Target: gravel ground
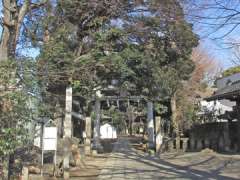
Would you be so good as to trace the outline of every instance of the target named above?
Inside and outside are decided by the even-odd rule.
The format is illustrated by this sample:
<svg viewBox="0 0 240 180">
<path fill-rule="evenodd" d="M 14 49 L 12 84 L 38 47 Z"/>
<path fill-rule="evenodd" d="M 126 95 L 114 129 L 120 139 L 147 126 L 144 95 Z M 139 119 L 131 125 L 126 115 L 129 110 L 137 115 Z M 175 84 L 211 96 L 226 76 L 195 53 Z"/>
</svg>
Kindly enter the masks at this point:
<svg viewBox="0 0 240 180">
<path fill-rule="evenodd" d="M 170 154 L 161 155 L 160 157 L 150 156 L 142 151 L 137 149 L 132 146 L 128 138 L 120 138 L 116 144 L 112 154 L 108 158 L 105 165 L 97 179 L 100 180 L 106 179 L 113 180 L 119 180 L 132 179 L 141 180 L 152 179 L 156 180 L 161 179 L 183 179 L 194 180 L 198 179 L 209 180 L 231 180 L 240 179 L 240 155 L 225 155 L 219 154 L 209 151 L 200 152 L 196 153 L 186 153 L 182 155 Z"/>
<path fill-rule="evenodd" d="M 228 155 L 216 153 L 208 150 L 202 152 L 179 154 L 164 154 L 160 156 L 151 156 L 146 153 L 140 148 L 137 147 L 138 139 L 123 137 L 118 139 L 114 144 L 112 153 L 106 153 L 91 157 L 86 157 L 81 167 L 71 168 L 71 179 L 76 180 L 123 180 L 130 179 L 134 180 L 171 179 L 188 179 L 194 180 L 198 179 L 205 180 L 236 180 L 240 179 L 240 155 Z M 38 180 L 36 176 L 31 179 Z M 44 178 L 48 180 L 57 178 Z"/>
</svg>

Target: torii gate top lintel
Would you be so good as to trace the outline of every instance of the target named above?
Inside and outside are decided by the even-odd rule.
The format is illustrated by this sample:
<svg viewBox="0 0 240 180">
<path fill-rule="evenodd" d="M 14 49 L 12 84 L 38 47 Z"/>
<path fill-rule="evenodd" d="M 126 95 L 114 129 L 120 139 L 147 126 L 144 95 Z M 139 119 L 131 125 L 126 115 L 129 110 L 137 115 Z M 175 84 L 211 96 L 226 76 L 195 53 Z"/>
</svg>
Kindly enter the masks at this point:
<svg viewBox="0 0 240 180">
<path fill-rule="evenodd" d="M 152 101 L 153 103 L 153 100 L 151 100 L 145 96 L 104 96 L 100 97 L 96 97 L 92 99 L 92 101 L 96 101 L 96 100 L 100 101 L 115 100 L 121 101 L 128 100 L 135 101 L 139 101 L 143 100 L 147 102 L 148 101 Z"/>
</svg>

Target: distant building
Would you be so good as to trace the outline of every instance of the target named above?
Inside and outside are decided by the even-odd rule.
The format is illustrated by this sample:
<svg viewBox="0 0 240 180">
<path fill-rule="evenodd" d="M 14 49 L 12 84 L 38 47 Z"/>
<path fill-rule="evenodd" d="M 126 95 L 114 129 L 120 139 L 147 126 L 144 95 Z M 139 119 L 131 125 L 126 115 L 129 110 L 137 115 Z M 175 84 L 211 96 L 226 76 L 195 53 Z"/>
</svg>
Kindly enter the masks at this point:
<svg viewBox="0 0 240 180">
<path fill-rule="evenodd" d="M 227 86 L 228 86 L 238 81 L 240 81 L 240 73 L 237 73 L 235 74 L 221 78 L 220 78 L 216 81 L 216 85 L 219 90 L 226 87 Z"/>
<path fill-rule="evenodd" d="M 100 136 L 101 134 L 100 138 L 103 139 L 116 139 L 117 137 L 117 131 L 115 127 L 107 123 L 105 124 L 100 127 Z"/>
<path fill-rule="evenodd" d="M 108 123 L 104 123 L 106 124 L 100 126 L 100 138 L 103 139 L 116 139 L 117 137 L 117 132 L 115 127 Z"/>
<path fill-rule="evenodd" d="M 201 102 L 202 107 L 201 108 L 203 113 L 205 109 L 204 118 L 205 116 L 204 122 L 208 122 L 212 119 L 211 116 L 206 116 L 212 114 L 207 114 L 207 111 L 212 111 L 216 118 L 212 118 L 217 122 L 208 123 L 204 123 L 200 125 L 193 127 L 189 133 L 190 149 L 195 150 L 200 150 L 204 148 L 209 148 L 217 151 L 234 152 L 240 152 L 240 105 L 240 72 L 217 80 L 216 84 L 218 89 L 209 97 L 205 98 L 205 101 Z M 221 122 L 225 120 L 227 122 Z"/>
<path fill-rule="evenodd" d="M 207 98 L 204 99 L 207 100 L 202 102 L 202 109 L 206 108 L 205 109 L 214 111 L 216 116 L 217 116 L 219 121 L 227 120 L 231 119 L 232 120 L 236 119 L 233 115 L 234 113 L 235 115 L 234 110 L 236 106 L 236 97 L 239 96 L 240 88 L 240 73 L 237 73 L 232 75 L 218 79 L 216 82 L 217 89 L 213 94 L 213 95 Z"/>
<path fill-rule="evenodd" d="M 233 107 L 237 103 L 226 100 L 220 100 L 210 101 L 202 100 L 204 101 L 200 101 L 200 105 L 201 111 L 200 109 L 199 115 L 208 115 L 212 114 L 212 115 L 215 119 L 214 121 L 225 121 L 228 119 L 225 119 L 223 115 L 228 112 L 229 112 L 233 111 Z"/>
</svg>

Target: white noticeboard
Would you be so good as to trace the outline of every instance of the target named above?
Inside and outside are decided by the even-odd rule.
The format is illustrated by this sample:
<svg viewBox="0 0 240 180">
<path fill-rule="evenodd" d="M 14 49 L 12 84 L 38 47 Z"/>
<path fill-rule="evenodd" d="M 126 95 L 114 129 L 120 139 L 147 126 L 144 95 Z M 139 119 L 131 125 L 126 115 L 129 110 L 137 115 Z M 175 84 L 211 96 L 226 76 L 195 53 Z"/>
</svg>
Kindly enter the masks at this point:
<svg viewBox="0 0 240 180">
<path fill-rule="evenodd" d="M 42 129 L 44 129 L 42 140 L 43 141 L 42 156 L 42 165 L 41 174 L 43 177 L 43 168 L 44 160 L 43 162 L 44 158 L 44 151 L 55 151 L 54 156 L 54 163 L 56 167 L 56 160 L 57 144 L 57 127 L 45 127 Z"/>
<path fill-rule="evenodd" d="M 43 150 L 49 151 L 47 150 L 52 150 L 56 151 L 57 149 L 57 128 L 55 127 L 45 127 L 44 129 L 43 144 Z"/>
</svg>

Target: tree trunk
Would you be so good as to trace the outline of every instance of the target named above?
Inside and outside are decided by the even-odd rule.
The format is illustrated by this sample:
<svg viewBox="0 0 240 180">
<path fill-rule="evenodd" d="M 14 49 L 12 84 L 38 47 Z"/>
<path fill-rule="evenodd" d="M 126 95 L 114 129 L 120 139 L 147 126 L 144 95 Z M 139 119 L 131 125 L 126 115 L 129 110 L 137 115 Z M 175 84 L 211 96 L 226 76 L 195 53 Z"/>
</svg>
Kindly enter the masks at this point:
<svg viewBox="0 0 240 180">
<path fill-rule="evenodd" d="M 9 44 L 11 34 L 10 30 L 13 25 L 11 18 L 11 13 L 10 9 L 11 5 L 11 1 L 9 0 L 3 0 L 2 3 L 4 8 L 3 9 L 3 20 L 2 18 L 3 24 L 3 29 L 1 37 L 0 46 L 0 61 L 4 61 L 8 59 L 9 55 Z"/>
<path fill-rule="evenodd" d="M 15 56 L 17 43 L 19 38 L 20 30 L 23 23 L 23 21 L 29 9 L 30 4 L 30 0 L 26 0 L 24 1 L 22 6 L 18 8 L 16 1 L 7 0 L 3 0 L 2 2 L 3 6 L 3 29 L 0 42 L 0 61 L 4 61 L 11 57 L 14 58 Z"/>
<path fill-rule="evenodd" d="M 1 42 L 0 45 L 0 62 L 3 61 L 7 60 L 9 56 L 9 53 L 8 44 L 10 36 L 10 32 L 9 29 L 4 27 L 3 29 Z"/>
<path fill-rule="evenodd" d="M 19 10 L 18 16 L 16 20 L 15 21 L 14 36 L 13 40 L 12 49 L 13 57 L 15 54 L 16 48 L 18 41 L 21 27 L 23 23 L 23 21 L 29 9 L 30 4 L 30 0 L 25 0 L 23 4 Z"/>
<path fill-rule="evenodd" d="M 171 99 L 171 106 L 172 118 L 171 116 L 172 120 L 173 130 L 173 134 L 175 134 L 177 138 L 179 135 L 179 126 L 177 120 L 177 114 L 176 99 L 176 94 L 175 92 Z"/>
</svg>

